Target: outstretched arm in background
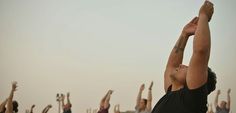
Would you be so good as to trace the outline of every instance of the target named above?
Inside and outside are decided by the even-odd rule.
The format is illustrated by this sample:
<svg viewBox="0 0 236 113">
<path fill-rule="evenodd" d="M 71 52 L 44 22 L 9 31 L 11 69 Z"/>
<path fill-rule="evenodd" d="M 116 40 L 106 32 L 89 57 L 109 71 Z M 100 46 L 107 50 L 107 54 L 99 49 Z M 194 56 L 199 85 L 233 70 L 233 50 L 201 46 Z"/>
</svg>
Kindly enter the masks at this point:
<svg viewBox="0 0 236 113">
<path fill-rule="evenodd" d="M 13 113 L 13 106 L 12 102 L 14 94 L 14 93 L 16 90 L 17 86 L 17 82 L 13 81 L 15 82 L 12 82 L 12 88 L 8 99 L 7 104 L 6 112 L 4 113 Z"/>
<path fill-rule="evenodd" d="M 51 107 L 52 109 L 52 105 L 48 105 L 43 109 L 42 113 L 47 113 L 48 112 Z"/>
<path fill-rule="evenodd" d="M 30 111 L 30 113 L 33 113 L 33 109 L 35 106 L 36 105 L 32 105 Z"/>
<path fill-rule="evenodd" d="M 71 106 L 70 97 L 70 93 L 68 91 L 67 96 L 67 104 L 70 104 Z"/>
<path fill-rule="evenodd" d="M 4 112 L 3 111 L 7 103 L 8 99 L 4 99 L 6 100 L 2 102 L 0 106 L 0 112 Z"/>
<path fill-rule="evenodd" d="M 142 93 L 145 87 L 145 85 L 143 83 L 140 87 L 136 101 L 136 104 L 135 108 L 137 108 L 138 107 L 142 97 Z"/>
<path fill-rule="evenodd" d="M 217 90 L 217 91 L 214 103 L 215 109 L 218 105 L 218 99 L 220 94 L 220 90 Z"/>
<path fill-rule="evenodd" d="M 65 101 L 65 95 L 63 94 L 61 94 L 61 102 L 62 104 L 61 105 L 63 110 L 65 106 L 64 99 Z"/>
<path fill-rule="evenodd" d="M 228 89 L 227 94 L 227 102 L 226 107 L 229 111 L 230 109 L 231 100 L 230 95 L 231 89 Z"/>
<path fill-rule="evenodd" d="M 150 113 L 152 110 L 152 91 L 153 81 L 152 81 L 149 87 L 148 92 L 147 104 L 147 108 L 146 108 Z"/>
<path fill-rule="evenodd" d="M 100 104 L 100 109 L 103 105 L 104 106 L 105 101 L 107 96 L 108 96 L 109 91 L 108 91 L 105 96 L 101 99 Z"/>
<path fill-rule="evenodd" d="M 208 103 L 208 109 L 207 113 L 214 113 L 213 110 L 211 102 L 209 105 Z"/>
<path fill-rule="evenodd" d="M 107 94 L 108 94 L 105 99 L 104 106 L 105 110 L 106 109 L 109 107 L 109 103 L 111 96 L 111 94 L 114 92 L 111 90 L 109 90 Z"/>
</svg>

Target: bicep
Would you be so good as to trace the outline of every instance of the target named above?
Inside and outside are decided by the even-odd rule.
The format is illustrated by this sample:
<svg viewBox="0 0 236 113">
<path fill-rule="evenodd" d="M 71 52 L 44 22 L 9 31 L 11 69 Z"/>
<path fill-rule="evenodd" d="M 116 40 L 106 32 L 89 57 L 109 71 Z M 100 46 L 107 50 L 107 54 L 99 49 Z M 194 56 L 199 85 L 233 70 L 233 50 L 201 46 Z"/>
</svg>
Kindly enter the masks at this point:
<svg viewBox="0 0 236 113">
<path fill-rule="evenodd" d="M 208 64 L 208 57 L 204 55 L 198 54 L 193 54 L 190 61 L 189 67 L 187 73 L 186 79 L 187 85 L 189 89 L 195 89 L 200 87 L 206 83 L 207 82 L 207 78 L 208 74 L 207 76 Z"/>
</svg>

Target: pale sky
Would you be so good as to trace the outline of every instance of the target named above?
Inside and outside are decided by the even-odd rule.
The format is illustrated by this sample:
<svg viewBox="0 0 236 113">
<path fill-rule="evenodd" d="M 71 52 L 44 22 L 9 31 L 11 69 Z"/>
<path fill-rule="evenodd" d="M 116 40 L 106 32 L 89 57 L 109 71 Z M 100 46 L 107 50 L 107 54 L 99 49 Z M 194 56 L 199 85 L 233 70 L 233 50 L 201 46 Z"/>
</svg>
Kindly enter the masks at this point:
<svg viewBox="0 0 236 113">
<path fill-rule="evenodd" d="M 11 87 L 11 81 L 17 81 L 19 86 L 14 98 L 19 102 L 19 113 L 29 109 L 32 104 L 36 104 L 35 112 L 41 112 L 44 107 L 48 104 L 52 104 L 53 108 L 48 112 L 53 113 L 57 113 L 56 93 L 65 93 L 69 91 L 71 94 L 72 109 L 73 113 L 85 113 L 87 108 L 98 108 L 100 100 L 109 89 L 113 89 L 114 93 L 111 99 L 111 106 L 110 113 L 113 113 L 114 104 L 121 104 L 121 111 L 133 110 L 135 105 L 135 101 L 139 88 L 142 83 L 146 83 L 146 89 L 143 95 L 146 99 L 147 93 L 147 88 L 152 80 L 154 81 L 153 94 L 153 107 L 164 94 L 163 83 L 163 73 L 169 54 L 177 39 L 184 25 L 197 15 L 198 11 L 204 0 L 177 0 L 173 1 L 163 0 L 36 0 L 0 0 L 0 102 L 8 97 Z M 226 92 L 228 88 L 231 88 L 232 103 L 231 107 L 233 112 L 236 112 L 236 89 L 233 85 L 236 79 L 235 75 L 236 41 L 235 33 L 236 25 L 236 13 L 235 0 L 212 0 L 215 5 L 215 12 L 210 23 L 212 42 L 211 57 L 208 65 L 217 73 L 218 80 L 217 89 L 223 90 L 219 100 L 226 99 Z M 192 51 L 192 40 L 189 40 L 184 59 L 184 63 L 188 64 Z M 209 97 L 209 102 L 213 102 L 216 92 L 213 92 Z"/>
</svg>

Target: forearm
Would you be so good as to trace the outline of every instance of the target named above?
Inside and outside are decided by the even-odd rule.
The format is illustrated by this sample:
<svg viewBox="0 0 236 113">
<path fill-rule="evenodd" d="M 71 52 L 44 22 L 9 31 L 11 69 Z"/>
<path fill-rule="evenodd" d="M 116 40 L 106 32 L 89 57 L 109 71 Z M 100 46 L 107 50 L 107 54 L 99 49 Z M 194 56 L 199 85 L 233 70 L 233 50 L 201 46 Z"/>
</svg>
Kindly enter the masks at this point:
<svg viewBox="0 0 236 113">
<path fill-rule="evenodd" d="M 152 90 L 149 89 L 148 93 L 147 104 L 147 110 L 150 111 L 151 111 L 152 107 Z"/>
<path fill-rule="evenodd" d="M 43 113 L 47 113 L 48 112 L 50 108 L 48 106 L 44 108 Z"/>
<path fill-rule="evenodd" d="M 141 100 L 142 95 L 142 91 L 139 91 L 136 101 L 136 106 L 138 106 L 138 105 Z"/>
<path fill-rule="evenodd" d="M 102 98 L 101 103 L 105 102 L 105 101 L 107 97 L 109 92 L 107 92 L 105 96 Z"/>
<path fill-rule="evenodd" d="M 111 94 L 108 94 L 106 98 L 104 104 L 106 105 L 104 105 L 106 109 L 109 105 L 109 101 L 110 101 Z"/>
<path fill-rule="evenodd" d="M 14 90 L 11 90 L 7 103 L 6 113 L 12 113 L 13 111 L 13 107 L 12 102 L 14 94 Z"/>
<path fill-rule="evenodd" d="M 62 103 L 62 108 L 64 108 L 65 104 L 63 99 L 61 103 Z"/>
<path fill-rule="evenodd" d="M 33 113 L 33 108 L 31 108 L 30 113 Z"/>
<path fill-rule="evenodd" d="M 149 89 L 148 94 L 148 98 L 147 99 L 148 101 L 152 101 L 152 90 Z"/>
<path fill-rule="evenodd" d="M 230 94 L 227 94 L 227 98 L 228 102 L 228 104 L 231 100 Z"/>
<path fill-rule="evenodd" d="M 42 113 L 46 113 L 46 111 L 47 107 L 45 107 L 42 112 Z"/>
<path fill-rule="evenodd" d="M 7 99 L 3 102 L 2 103 L 0 106 L 0 111 L 3 111 L 5 107 L 5 106 L 7 103 L 8 99 Z"/>
<path fill-rule="evenodd" d="M 217 94 L 215 98 L 214 105 L 216 108 L 218 104 L 218 99 L 219 95 Z"/>
<path fill-rule="evenodd" d="M 31 108 L 30 113 L 33 113 L 33 109 L 32 110 Z"/>
<path fill-rule="evenodd" d="M 196 30 L 195 37 L 193 43 L 193 51 L 195 54 L 199 54 L 208 59 L 205 60 L 207 60 L 209 59 L 210 49 L 211 44 L 210 43 L 210 31 L 208 21 L 208 17 L 204 15 L 200 15 L 198 23 L 198 26 Z"/>
<path fill-rule="evenodd" d="M 227 94 L 227 107 L 229 110 L 231 102 L 230 94 Z"/>
<path fill-rule="evenodd" d="M 188 39 L 189 35 L 188 37 L 184 32 L 182 32 L 173 49 L 172 50 L 168 60 L 167 66 L 176 67 L 180 66 L 178 65 L 181 64 L 183 59 L 183 55 Z"/>
<path fill-rule="evenodd" d="M 49 110 L 48 106 L 45 110 L 45 113 L 47 113 Z"/>
<path fill-rule="evenodd" d="M 116 113 L 117 109 L 117 105 L 115 105 L 114 108 L 114 113 Z"/>
<path fill-rule="evenodd" d="M 117 109 L 118 107 L 117 111 L 120 112 L 120 105 L 118 103 L 118 106 Z"/>
<path fill-rule="evenodd" d="M 67 103 L 70 104 L 71 104 L 70 101 L 69 97 L 67 97 Z"/>
<path fill-rule="evenodd" d="M 209 103 L 208 108 L 209 113 L 212 113 L 213 111 L 212 104 L 210 104 Z"/>
</svg>

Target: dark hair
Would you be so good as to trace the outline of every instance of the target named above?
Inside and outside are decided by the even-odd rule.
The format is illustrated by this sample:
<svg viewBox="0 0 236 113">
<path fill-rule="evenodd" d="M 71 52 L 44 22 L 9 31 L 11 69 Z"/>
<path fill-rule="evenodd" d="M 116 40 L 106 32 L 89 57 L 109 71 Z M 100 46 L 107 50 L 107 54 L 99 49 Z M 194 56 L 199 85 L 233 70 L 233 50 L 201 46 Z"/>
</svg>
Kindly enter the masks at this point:
<svg viewBox="0 0 236 113">
<path fill-rule="evenodd" d="M 0 113 L 5 113 L 6 109 L 6 107 L 4 107 L 2 112 L 1 110 Z"/>
<path fill-rule="evenodd" d="M 209 94 L 213 91 L 215 90 L 217 81 L 216 78 L 217 78 L 215 72 L 212 71 L 211 68 L 208 67 L 208 77 L 207 84 L 208 94 Z"/>
<path fill-rule="evenodd" d="M 142 99 L 144 102 L 146 106 L 147 104 L 147 99 Z"/>
<path fill-rule="evenodd" d="M 18 102 L 16 101 L 14 101 L 12 102 L 13 106 L 13 111 L 15 111 L 17 113 L 18 111 Z"/>
</svg>

